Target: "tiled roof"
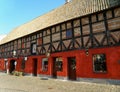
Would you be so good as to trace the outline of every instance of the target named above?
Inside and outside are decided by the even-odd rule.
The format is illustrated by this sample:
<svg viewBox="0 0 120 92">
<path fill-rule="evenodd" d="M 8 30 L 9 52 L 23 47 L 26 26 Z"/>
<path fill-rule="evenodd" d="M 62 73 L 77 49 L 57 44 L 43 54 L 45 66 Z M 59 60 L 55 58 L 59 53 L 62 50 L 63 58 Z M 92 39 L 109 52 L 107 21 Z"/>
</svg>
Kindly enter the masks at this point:
<svg viewBox="0 0 120 92">
<path fill-rule="evenodd" d="M 58 7 L 58 8 L 51 11 L 41 16 L 36 18 L 31 21 L 16 28 L 7 35 L 0 43 L 1 44 L 3 44 L 10 41 L 18 38 L 32 33 L 45 28 L 49 26 L 55 25 L 55 24 L 66 21 L 67 20 L 81 16 L 95 12 L 106 9 L 107 8 L 120 4 L 119 0 L 72 0 L 71 2 L 67 3 L 60 7 Z"/>
</svg>

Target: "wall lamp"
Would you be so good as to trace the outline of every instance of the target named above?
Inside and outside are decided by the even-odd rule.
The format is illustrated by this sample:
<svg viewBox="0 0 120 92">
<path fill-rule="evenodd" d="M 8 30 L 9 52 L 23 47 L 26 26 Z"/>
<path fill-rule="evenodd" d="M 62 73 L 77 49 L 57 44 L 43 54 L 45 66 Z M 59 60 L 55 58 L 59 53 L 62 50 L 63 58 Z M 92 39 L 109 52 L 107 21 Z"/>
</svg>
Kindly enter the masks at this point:
<svg viewBox="0 0 120 92">
<path fill-rule="evenodd" d="M 48 50 L 45 55 L 46 55 L 47 58 L 51 57 L 50 56 L 50 51 Z"/>
<path fill-rule="evenodd" d="M 13 53 L 13 57 L 17 56 L 16 55 L 16 51 L 14 49 Z"/>
<path fill-rule="evenodd" d="M 87 57 L 89 54 L 89 49 L 87 48 L 85 48 L 85 53 Z"/>
<path fill-rule="evenodd" d="M 25 56 L 24 59 L 26 62 L 28 59 L 28 57 Z"/>
</svg>

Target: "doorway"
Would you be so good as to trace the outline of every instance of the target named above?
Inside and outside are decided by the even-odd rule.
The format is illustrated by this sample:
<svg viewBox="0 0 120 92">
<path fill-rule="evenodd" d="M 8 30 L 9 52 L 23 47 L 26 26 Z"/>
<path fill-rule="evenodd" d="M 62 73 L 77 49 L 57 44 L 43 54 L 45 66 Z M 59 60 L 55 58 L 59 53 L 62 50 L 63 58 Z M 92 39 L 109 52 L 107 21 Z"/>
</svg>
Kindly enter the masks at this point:
<svg viewBox="0 0 120 92">
<path fill-rule="evenodd" d="M 33 75 L 36 76 L 37 76 L 37 64 L 38 60 L 37 59 L 33 59 Z"/>
<path fill-rule="evenodd" d="M 15 69 L 16 65 L 16 61 L 15 60 L 11 60 L 10 63 L 10 68 L 9 72 L 12 73 Z"/>
<path fill-rule="evenodd" d="M 68 78 L 71 80 L 76 80 L 76 58 L 74 57 L 69 57 L 68 60 Z"/>
<path fill-rule="evenodd" d="M 53 76 L 52 74 L 53 78 L 57 78 L 57 71 L 56 62 L 56 58 L 53 58 Z"/>
<path fill-rule="evenodd" d="M 8 61 L 5 61 L 4 66 L 6 74 L 7 73 L 8 63 Z"/>
</svg>

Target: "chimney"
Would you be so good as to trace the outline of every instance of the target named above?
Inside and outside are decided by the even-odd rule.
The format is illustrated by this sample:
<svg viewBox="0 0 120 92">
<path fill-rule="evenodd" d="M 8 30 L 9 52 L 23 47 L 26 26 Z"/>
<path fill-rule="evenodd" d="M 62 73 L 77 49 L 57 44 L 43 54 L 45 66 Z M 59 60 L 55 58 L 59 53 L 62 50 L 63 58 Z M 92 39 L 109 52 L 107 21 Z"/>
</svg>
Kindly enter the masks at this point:
<svg viewBox="0 0 120 92">
<path fill-rule="evenodd" d="M 71 1 L 72 0 L 65 0 L 66 2 L 67 3 Z"/>
</svg>

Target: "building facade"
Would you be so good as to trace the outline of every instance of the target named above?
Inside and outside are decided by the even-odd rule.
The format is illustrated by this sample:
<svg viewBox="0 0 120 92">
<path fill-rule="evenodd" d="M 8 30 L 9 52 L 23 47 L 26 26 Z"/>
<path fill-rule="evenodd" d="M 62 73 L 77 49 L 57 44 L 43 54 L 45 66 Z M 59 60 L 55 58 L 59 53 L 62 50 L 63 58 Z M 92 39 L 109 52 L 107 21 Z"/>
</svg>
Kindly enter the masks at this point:
<svg viewBox="0 0 120 92">
<path fill-rule="evenodd" d="M 79 80 L 82 78 L 93 78 L 116 79 L 120 79 L 120 4 L 119 0 L 89 0 L 89 2 L 86 0 L 72 0 L 72 1 L 40 17 L 35 19 L 28 23 L 22 25 L 15 29 L 4 38 L 0 43 L 0 71 L 6 71 L 10 73 L 14 71 L 21 71 L 25 73 L 25 75 L 31 75 L 36 76 L 58 78 L 62 79 Z"/>
</svg>

